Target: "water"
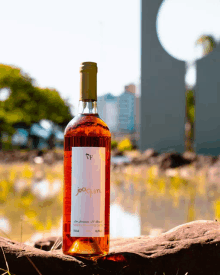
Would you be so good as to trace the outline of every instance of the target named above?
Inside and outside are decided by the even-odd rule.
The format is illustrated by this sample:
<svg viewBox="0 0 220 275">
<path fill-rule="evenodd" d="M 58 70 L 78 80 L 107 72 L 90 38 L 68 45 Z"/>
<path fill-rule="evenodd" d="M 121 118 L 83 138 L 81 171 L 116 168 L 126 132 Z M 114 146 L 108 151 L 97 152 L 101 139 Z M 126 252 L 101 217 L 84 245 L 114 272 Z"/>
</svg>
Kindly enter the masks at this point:
<svg viewBox="0 0 220 275">
<path fill-rule="evenodd" d="M 111 238 L 122 237 L 135 237 L 140 236 L 141 232 L 141 226 L 140 217 L 137 213 L 135 214 L 127 212 L 119 205 L 115 203 L 116 204 L 111 204 L 110 211 L 110 236 Z"/>
<path fill-rule="evenodd" d="M 130 161 L 130 159 L 128 157 L 124 156 L 114 156 L 116 157 L 111 157 L 111 162 L 112 164 L 116 164 L 129 163 Z"/>
<path fill-rule="evenodd" d="M 123 237 L 136 237 L 142 235 L 148 235 L 155 236 L 180 224 L 197 219 L 211 219 L 220 218 L 220 184 L 212 183 L 206 181 L 205 174 L 201 174 L 194 180 L 184 179 L 177 176 L 176 170 L 168 171 L 169 177 L 156 177 L 154 169 L 148 171 L 135 168 L 127 167 L 124 171 L 118 170 L 111 171 L 111 195 L 110 218 L 110 238 Z M 62 199 L 63 165 L 48 166 L 42 163 L 33 166 L 27 165 L 21 165 L 0 167 L 0 185 L 1 189 L 0 196 L 0 223 L 1 235 L 19 241 L 34 241 L 44 236 L 62 236 Z M 180 173 L 187 176 L 191 173 Z"/>
</svg>

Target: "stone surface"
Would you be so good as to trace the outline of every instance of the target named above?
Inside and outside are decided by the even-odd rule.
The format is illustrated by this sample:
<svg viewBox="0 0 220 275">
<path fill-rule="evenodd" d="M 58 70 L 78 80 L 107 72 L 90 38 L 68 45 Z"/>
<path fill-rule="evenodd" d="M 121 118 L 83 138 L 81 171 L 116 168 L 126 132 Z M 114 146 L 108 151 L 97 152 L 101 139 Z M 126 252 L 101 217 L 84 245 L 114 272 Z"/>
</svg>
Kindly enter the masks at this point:
<svg viewBox="0 0 220 275">
<path fill-rule="evenodd" d="M 196 169 L 200 169 L 205 167 L 209 167 L 213 165 L 216 161 L 217 158 L 212 156 L 198 155 L 197 156 L 195 164 Z"/>
<path fill-rule="evenodd" d="M 20 150 L 14 150 L 12 151 L 0 151 L 0 163 L 9 163 L 24 162 L 35 163 L 35 158 L 37 157 L 41 157 L 46 164 L 53 164 L 54 162 L 63 161 L 63 152 L 62 150 L 58 152 L 54 151 L 48 151 L 44 153 L 43 151 L 39 150 L 22 151 Z"/>
<path fill-rule="evenodd" d="M 220 257 L 220 223 L 215 221 L 195 221 L 181 225 L 157 237 L 151 238 L 144 236 L 125 240 L 122 239 L 114 240 L 111 245 L 111 254 L 105 258 L 105 260 L 117 258 L 117 254 L 122 260 L 122 255 L 124 258 L 124 262 L 126 262 L 135 269 L 139 269 L 140 274 L 167 274 L 176 274 L 180 275 L 188 273 L 189 274 L 220 274 L 220 269 L 219 265 Z M 141 273 L 145 271 L 146 273 Z"/>
<path fill-rule="evenodd" d="M 40 249 L 44 250 L 45 251 L 49 251 L 54 247 L 52 246 L 56 245 L 56 249 L 58 249 L 62 248 L 61 241 L 62 243 L 62 238 L 60 237 L 47 237 L 49 238 L 45 238 L 38 240 L 39 241 L 35 242 L 34 247 Z"/>
<path fill-rule="evenodd" d="M 189 164 L 190 164 L 190 161 L 184 158 L 181 154 L 174 152 L 170 153 L 164 153 L 159 156 L 159 162 L 158 160 L 159 168 L 163 170 L 164 170 L 168 168 L 174 168 Z"/>
<path fill-rule="evenodd" d="M 1 246 L 0 255 L 0 268 L 6 270 L 7 268 L 3 253 L 4 252 L 9 268 L 10 273 L 18 275 L 23 274 L 73 274 L 73 270 L 77 274 L 77 272 L 83 272 L 83 274 L 91 274 L 91 266 L 85 265 L 83 262 L 72 257 L 59 254 L 58 251 L 50 252 L 45 251 L 17 242 L 1 237 L 0 238 L 0 248 Z M 39 271 L 37 273 L 36 267 Z"/>
<path fill-rule="evenodd" d="M 113 157 L 118 156 L 124 156 L 124 154 L 121 150 L 120 152 L 117 148 L 115 148 L 111 150 L 111 156 L 115 156 Z"/>
<path fill-rule="evenodd" d="M 193 152 L 187 151 L 183 153 L 183 157 L 191 162 L 197 161 L 196 160 L 197 156 L 195 152 Z"/>
<path fill-rule="evenodd" d="M 220 156 L 216 157 L 210 156 L 197 155 L 192 152 L 186 152 L 181 155 L 181 154 L 174 152 L 159 154 L 154 149 L 150 148 L 145 151 L 141 154 L 139 151 L 129 152 L 121 152 L 116 148 L 112 150 L 111 155 L 115 157 L 119 156 L 128 156 L 130 160 L 130 165 L 134 166 L 138 166 L 145 165 L 147 168 L 153 165 L 157 165 L 161 172 L 162 172 L 168 169 L 187 167 L 191 163 L 196 170 L 196 171 L 205 170 L 210 170 L 209 174 L 211 181 L 219 182 L 218 170 L 220 166 Z M 26 151 L 23 152 L 18 150 L 16 151 L 4 151 L 0 152 L 0 163 L 14 163 L 18 162 L 39 163 L 53 164 L 58 162 L 63 163 L 63 154 L 62 150 L 58 152 L 54 151 L 43 152 L 38 150 Z M 117 164 L 112 162 L 112 168 L 122 167 L 128 165 L 128 163 L 121 163 Z"/>
<path fill-rule="evenodd" d="M 157 153 L 154 149 L 150 148 L 146 150 L 145 150 L 142 155 L 146 158 L 154 157 L 159 155 L 158 152 Z"/>
<path fill-rule="evenodd" d="M 77 258 L 63 255 L 61 249 L 53 251 L 45 251 L 0 237 L 0 245 L 4 252 L 11 274 L 88 274 L 100 275 L 104 274 L 165 275 L 192 275 L 215 275 L 220 274 L 220 223 L 216 221 L 196 221 L 184 224 L 177 227 L 156 237 L 143 236 L 125 239 L 119 238 L 110 240 L 110 252 L 107 256 L 99 258 L 96 262 L 89 259 Z M 1 249 L 0 252 L 0 267 L 6 270 L 6 263 Z M 46 241 L 52 245 L 57 240 L 54 238 L 49 238 L 41 240 L 41 244 Z M 41 247 L 47 249 L 47 245 Z M 35 271 L 37 267 L 39 272 Z"/>
<path fill-rule="evenodd" d="M 158 152 L 157 153 L 154 149 L 148 148 L 150 149 L 145 150 L 140 156 L 132 158 L 131 161 L 132 164 L 137 165 L 144 163 L 145 164 L 149 165 L 153 165 L 157 163 L 157 156 L 159 155 Z"/>
</svg>

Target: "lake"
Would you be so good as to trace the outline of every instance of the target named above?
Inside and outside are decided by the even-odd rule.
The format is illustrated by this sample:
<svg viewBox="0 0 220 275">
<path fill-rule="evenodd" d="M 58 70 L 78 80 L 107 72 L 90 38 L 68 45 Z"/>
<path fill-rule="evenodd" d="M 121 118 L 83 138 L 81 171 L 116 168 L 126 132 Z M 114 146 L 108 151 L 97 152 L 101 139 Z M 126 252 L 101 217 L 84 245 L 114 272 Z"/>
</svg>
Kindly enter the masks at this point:
<svg viewBox="0 0 220 275">
<path fill-rule="evenodd" d="M 201 173 L 193 179 L 182 178 L 178 175 L 164 176 L 158 176 L 156 172 L 156 167 L 152 167 L 148 170 L 145 166 L 139 167 L 135 167 L 127 166 L 122 173 L 120 169 L 113 169 L 111 173 L 111 197 L 110 220 L 110 234 L 111 238 L 120 237 L 134 237 L 142 235 L 148 235 L 155 236 L 180 224 L 197 219 L 214 219 L 220 217 L 220 191 L 218 185 L 214 183 L 207 183 L 205 174 Z M 39 162 L 32 165 L 26 164 L 1 165 L 0 168 L 0 231 L 1 235 L 18 241 L 29 242 L 34 241 L 44 236 L 53 235 L 57 236 L 62 234 L 62 193 L 63 171 L 63 164 L 59 163 L 51 166 Z"/>
</svg>

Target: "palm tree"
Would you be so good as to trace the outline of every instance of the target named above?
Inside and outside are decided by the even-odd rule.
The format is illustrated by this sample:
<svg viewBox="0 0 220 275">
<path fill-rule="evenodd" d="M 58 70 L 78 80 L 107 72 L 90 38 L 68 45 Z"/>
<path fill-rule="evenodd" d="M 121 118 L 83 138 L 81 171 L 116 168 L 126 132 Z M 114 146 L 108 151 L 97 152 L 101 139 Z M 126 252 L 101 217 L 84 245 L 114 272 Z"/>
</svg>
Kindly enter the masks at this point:
<svg viewBox="0 0 220 275">
<path fill-rule="evenodd" d="M 195 152 L 194 151 L 194 141 L 195 133 L 194 135 L 195 123 L 195 92 L 194 87 L 187 87 L 186 90 L 186 110 L 185 131 L 185 151 Z M 197 40 L 195 44 L 197 46 L 201 46 L 202 48 L 202 56 L 199 58 L 204 57 L 213 51 L 216 46 L 216 43 L 213 37 L 209 35 L 201 35 Z M 191 62 L 187 62 L 186 65 L 187 70 L 189 70 L 192 66 L 196 66 L 196 60 L 195 60 Z"/>
<path fill-rule="evenodd" d="M 216 46 L 216 43 L 213 37 L 209 35 L 203 35 L 197 39 L 196 44 L 196 46 L 201 45 L 203 50 L 202 54 L 202 58 L 203 57 L 207 55 L 213 51 Z"/>
</svg>

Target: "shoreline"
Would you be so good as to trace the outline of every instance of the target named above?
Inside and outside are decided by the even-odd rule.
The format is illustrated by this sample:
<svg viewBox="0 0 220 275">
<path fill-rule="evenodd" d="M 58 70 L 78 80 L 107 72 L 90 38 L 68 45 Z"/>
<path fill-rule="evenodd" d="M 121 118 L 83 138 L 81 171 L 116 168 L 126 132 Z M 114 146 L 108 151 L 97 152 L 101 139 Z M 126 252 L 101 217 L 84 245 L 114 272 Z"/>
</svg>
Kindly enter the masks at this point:
<svg viewBox="0 0 220 275">
<path fill-rule="evenodd" d="M 123 154 L 119 154 L 119 157 L 125 157 L 129 159 L 129 162 L 115 163 L 111 163 L 111 171 L 117 173 L 121 173 L 125 175 L 141 176 L 142 178 L 146 178 L 146 173 L 150 172 L 155 177 L 179 177 L 188 180 L 198 176 L 204 176 L 209 182 L 220 183 L 220 156 L 213 156 L 197 155 L 191 152 L 186 152 L 182 154 L 174 152 L 160 154 L 152 149 L 149 149 L 142 153 L 139 151 L 128 151 Z M 62 164 L 63 160 L 63 152 L 62 148 L 57 150 L 44 152 L 39 150 L 25 151 L 20 150 L 8 151 L 0 151 L 0 165 L 16 165 L 27 164 L 34 165 L 38 164 L 45 165 L 55 165 Z M 112 157 L 117 157 L 118 151 L 116 150 L 112 150 Z"/>
</svg>

